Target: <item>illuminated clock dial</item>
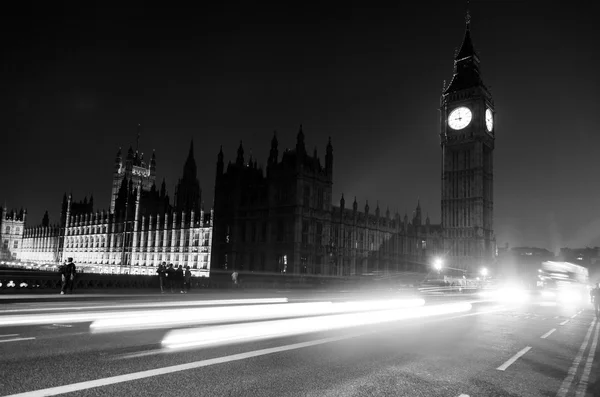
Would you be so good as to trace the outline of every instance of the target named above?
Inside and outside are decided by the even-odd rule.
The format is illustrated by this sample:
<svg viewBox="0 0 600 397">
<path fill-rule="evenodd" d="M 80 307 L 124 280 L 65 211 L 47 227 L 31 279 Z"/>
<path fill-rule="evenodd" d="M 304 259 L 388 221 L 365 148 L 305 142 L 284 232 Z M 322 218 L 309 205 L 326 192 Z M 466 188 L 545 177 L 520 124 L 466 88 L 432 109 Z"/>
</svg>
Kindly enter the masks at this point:
<svg viewBox="0 0 600 397">
<path fill-rule="evenodd" d="M 492 111 L 488 108 L 487 110 L 486 108 L 485 117 L 486 127 L 489 132 L 491 132 L 493 129 L 493 121 L 494 123 Z"/>
<path fill-rule="evenodd" d="M 450 127 L 455 130 L 459 130 L 464 128 L 468 126 L 472 119 L 472 112 L 466 107 L 460 107 L 453 110 L 450 114 L 448 118 L 448 123 Z"/>
</svg>

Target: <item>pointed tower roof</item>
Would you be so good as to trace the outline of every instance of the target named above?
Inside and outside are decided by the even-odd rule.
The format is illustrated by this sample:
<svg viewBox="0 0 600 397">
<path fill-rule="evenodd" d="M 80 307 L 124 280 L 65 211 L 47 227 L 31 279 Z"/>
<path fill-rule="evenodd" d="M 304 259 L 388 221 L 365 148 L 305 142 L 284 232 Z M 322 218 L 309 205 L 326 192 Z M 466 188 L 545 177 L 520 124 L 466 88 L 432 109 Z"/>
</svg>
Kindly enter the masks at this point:
<svg viewBox="0 0 600 397">
<path fill-rule="evenodd" d="M 195 161 L 194 154 L 193 137 L 191 141 L 187 159 L 184 166 L 183 175 L 183 179 L 186 180 L 190 179 L 194 180 L 196 179 L 197 171 L 196 163 Z"/>
<path fill-rule="evenodd" d="M 459 60 L 468 57 L 476 55 L 475 49 L 472 42 L 470 31 L 470 27 L 471 17 L 468 9 L 465 18 L 466 26 L 465 33 L 461 47 L 454 60 Z"/>
<path fill-rule="evenodd" d="M 453 77 L 450 83 L 445 89 L 444 94 L 458 91 L 478 86 L 485 87 L 480 75 L 480 62 L 472 41 L 470 29 L 471 17 L 468 9 L 465 20 L 466 24 L 464 38 L 460 50 L 455 54 L 454 65 L 455 69 Z"/>
</svg>

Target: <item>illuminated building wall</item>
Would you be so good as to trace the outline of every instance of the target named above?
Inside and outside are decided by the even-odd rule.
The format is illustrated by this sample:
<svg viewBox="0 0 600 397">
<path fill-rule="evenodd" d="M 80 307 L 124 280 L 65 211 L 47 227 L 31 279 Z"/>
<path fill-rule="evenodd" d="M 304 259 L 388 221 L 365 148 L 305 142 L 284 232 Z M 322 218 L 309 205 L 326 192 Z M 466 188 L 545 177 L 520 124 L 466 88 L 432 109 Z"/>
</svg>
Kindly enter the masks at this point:
<svg viewBox="0 0 600 397">
<path fill-rule="evenodd" d="M 177 205 L 172 205 L 163 181 L 160 192 L 153 183 L 148 189 L 138 183 L 138 179 L 125 177 L 121 180 L 116 196 L 111 196 L 111 211 L 98 211 L 93 209 L 93 197 L 76 203 L 71 196 L 64 195 L 60 221 L 57 226 L 40 226 L 25 229 L 21 260 L 28 261 L 58 263 L 72 257 L 76 263 L 84 267 L 96 267 L 95 271 L 145 273 L 154 274 L 156 266 L 163 262 L 192 267 L 197 275 L 208 275 L 210 269 L 213 213 L 204 211 L 200 205 L 200 191 L 197 179 L 192 144 L 184 168 L 184 177 L 178 183 L 178 192 L 185 192 L 185 199 L 174 200 Z"/>
<path fill-rule="evenodd" d="M 10 211 L 3 205 L 0 221 L 0 259 L 5 260 L 12 260 L 20 258 L 22 247 L 22 237 L 25 224 L 26 215 L 26 211 L 21 210 L 18 212 L 14 210 Z"/>
</svg>

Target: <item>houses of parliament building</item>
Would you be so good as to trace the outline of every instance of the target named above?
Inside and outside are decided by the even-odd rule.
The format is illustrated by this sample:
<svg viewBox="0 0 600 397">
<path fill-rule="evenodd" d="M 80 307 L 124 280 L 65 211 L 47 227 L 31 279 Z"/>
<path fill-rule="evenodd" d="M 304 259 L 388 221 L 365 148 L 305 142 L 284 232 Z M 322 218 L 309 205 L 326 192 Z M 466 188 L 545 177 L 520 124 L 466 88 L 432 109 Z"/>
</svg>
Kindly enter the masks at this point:
<svg viewBox="0 0 600 397">
<path fill-rule="evenodd" d="M 442 259 L 445 267 L 473 273 L 483 266 L 490 266 L 495 260 L 495 239 L 493 231 L 493 155 L 495 135 L 494 124 L 494 104 L 490 91 L 483 83 L 480 71 L 480 61 L 472 43 L 470 28 L 470 17 L 467 13 L 465 33 L 462 44 L 454 59 L 454 73 L 450 84 L 444 85 L 440 103 L 440 140 L 442 152 L 441 208 L 442 216 L 441 224 L 432 224 L 428 218 L 423 220 L 421 207 L 417 205 L 411 217 L 383 212 L 377 205 L 373 210 L 367 202 L 359 208 L 356 198 L 347 203 L 343 195 L 336 204 L 331 203 L 334 171 L 333 145 L 330 138 L 326 146 L 324 164 L 314 151 L 313 155 L 306 150 L 302 126 L 298 132 L 295 148 L 280 153 L 277 136 L 273 136 L 266 170 L 262 170 L 252 158 L 246 159 L 241 142 L 234 160 L 225 165 L 223 149 L 218 154 L 216 170 L 212 267 L 241 270 L 336 275 L 352 275 L 426 269 L 436 257 Z"/>
<path fill-rule="evenodd" d="M 357 199 L 343 196 L 333 202 L 332 191 L 335 170 L 333 142 L 324 138 L 325 150 L 324 161 L 306 148 L 304 131 L 300 126 L 294 148 L 280 151 L 277 135 L 273 136 L 265 170 L 251 156 L 246 157 L 241 142 L 234 158 L 226 163 L 222 147 L 217 156 L 213 211 L 205 213 L 201 207 L 201 196 L 192 144 L 172 203 L 163 184 L 159 190 L 156 185 L 156 156 L 146 163 L 139 152 L 130 148 L 124 160 L 120 149 L 115 159 L 111 201 L 108 211 L 95 211 L 92 198 L 77 202 L 65 194 L 59 224 L 51 227 L 46 220 L 40 227 L 24 228 L 25 213 L 3 211 L 3 249 L 19 246 L 20 260 L 57 261 L 72 256 L 76 262 L 137 269 L 152 267 L 163 261 L 185 265 L 204 272 L 214 269 L 302 274 L 353 275 L 426 269 L 439 256 L 446 267 L 471 272 L 494 263 L 496 248 L 493 227 L 493 155 L 495 136 L 495 114 L 493 97 L 481 78 L 480 60 L 471 40 L 470 18 L 467 13 L 465 34 L 459 51 L 455 53 L 453 80 L 444 85 L 440 101 L 440 142 L 442 154 L 441 190 L 441 223 L 435 224 L 423 216 L 419 202 L 412 214 L 393 214 L 374 203 L 358 203 Z"/>
<path fill-rule="evenodd" d="M 115 158 L 111 202 L 108 211 L 95 211 L 93 197 L 75 201 L 71 195 L 64 195 L 59 223 L 50 226 L 47 212 L 40 226 L 26 227 L 24 219 L 21 226 L 22 234 L 19 250 L 15 249 L 13 257 L 25 261 L 56 263 L 71 257 L 81 266 L 88 267 L 100 272 L 155 274 L 156 267 L 163 262 L 190 267 L 195 274 L 205 276 L 209 274 L 212 233 L 212 211 L 205 212 L 201 205 L 201 193 L 192 141 L 183 170 L 183 175 L 176 187 L 175 198 L 172 202 L 166 191 L 164 179 L 159 190 L 156 185 L 156 157 L 154 152 L 149 163 L 145 162 L 141 153 L 130 148 L 124 159 L 120 148 Z"/>
</svg>

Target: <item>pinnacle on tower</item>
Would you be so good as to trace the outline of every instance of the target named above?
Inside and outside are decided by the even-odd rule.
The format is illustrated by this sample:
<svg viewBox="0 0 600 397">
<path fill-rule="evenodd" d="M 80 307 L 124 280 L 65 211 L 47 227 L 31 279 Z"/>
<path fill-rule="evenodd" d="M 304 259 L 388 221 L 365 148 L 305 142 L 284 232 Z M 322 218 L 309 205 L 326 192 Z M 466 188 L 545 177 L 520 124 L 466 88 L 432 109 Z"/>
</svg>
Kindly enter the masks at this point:
<svg viewBox="0 0 600 397">
<path fill-rule="evenodd" d="M 237 154 L 236 165 L 241 166 L 244 164 L 244 153 L 243 144 L 241 140 L 238 149 Z"/>
</svg>

